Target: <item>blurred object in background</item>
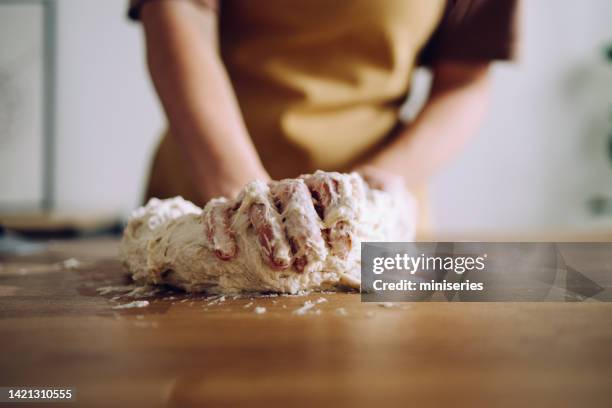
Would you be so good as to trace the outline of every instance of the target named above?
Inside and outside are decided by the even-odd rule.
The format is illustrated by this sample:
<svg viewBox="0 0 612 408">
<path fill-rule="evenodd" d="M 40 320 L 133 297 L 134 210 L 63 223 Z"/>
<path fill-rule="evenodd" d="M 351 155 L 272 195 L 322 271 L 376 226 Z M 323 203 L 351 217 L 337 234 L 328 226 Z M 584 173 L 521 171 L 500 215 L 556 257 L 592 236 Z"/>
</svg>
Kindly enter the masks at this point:
<svg viewBox="0 0 612 408">
<path fill-rule="evenodd" d="M 51 174 L 53 208 L 64 214 L 78 212 L 126 215 L 140 203 L 150 156 L 158 134 L 163 127 L 162 117 L 144 66 L 144 56 L 139 29 L 125 19 L 126 2 L 122 0 L 33 0 L 25 2 L 0 0 L 0 21 L 15 21 L 10 24 L 0 24 L 0 62 L 10 52 L 7 44 L 20 43 L 21 36 L 48 39 L 54 35 L 55 40 L 51 47 L 55 70 L 45 70 L 45 81 L 48 73 L 54 82 L 54 96 L 48 104 L 42 91 L 33 96 L 32 106 L 41 106 L 54 112 L 51 127 L 35 132 L 37 143 L 42 143 L 42 133 L 54 133 L 53 165 L 46 175 Z M 30 145 L 24 144 L 25 136 L 17 139 L 19 146 L 3 144 L 7 137 L 3 131 L 0 135 L 0 167 L 4 165 L 4 154 L 20 166 L 16 169 L 0 175 L 0 214 L 37 210 L 39 201 L 31 200 L 34 205 L 23 203 L 26 196 L 21 194 L 10 203 L 4 199 L 8 186 L 26 182 L 27 173 L 41 174 L 44 161 Z M 27 36 L 28 25 L 17 19 L 11 10 L 16 8 L 36 9 L 39 17 L 31 23 L 36 25 L 37 32 Z M 45 26 L 44 7 L 53 7 L 55 20 Z M 32 189 L 34 198 L 40 198 L 43 180 L 37 180 Z M 27 113 L 19 115 L 32 120 L 36 117 Z"/>
<path fill-rule="evenodd" d="M 16 215 L 0 215 L 0 227 L 24 237 L 33 238 L 74 238 L 104 234 L 114 234 L 119 235 L 122 231 L 124 223 L 121 216 L 117 214 L 105 214 L 98 212 L 88 214 L 84 212 L 72 213 L 63 213 L 56 211 L 51 211 L 47 212 L 15 214 Z"/>
<path fill-rule="evenodd" d="M 14 235 L 0 225 L 0 259 L 4 256 L 24 256 L 31 255 L 45 251 L 48 247 L 44 244 L 30 241 Z"/>
<path fill-rule="evenodd" d="M 588 205 L 594 217 L 603 217 L 612 218 L 612 193 L 606 196 L 602 195 L 595 195 L 588 201 Z M 612 170 L 612 103 L 609 109 L 609 128 L 607 134 L 607 146 L 604 146 L 604 150 L 607 152 L 608 162 Z M 612 45 L 609 45 L 605 50 L 604 54 L 609 65 L 612 66 Z M 612 175 L 610 175 L 610 179 L 612 179 Z"/>
<path fill-rule="evenodd" d="M 46 111 L 45 96 L 53 88 L 47 84 L 53 78 L 47 74 L 52 72 L 48 56 L 51 51 L 52 36 L 45 35 L 46 19 L 51 11 L 45 2 L 19 2 L 0 2 L 0 175 L 0 207 L 3 212 L 12 211 L 37 211 L 49 206 L 50 186 L 51 179 L 47 178 L 51 165 L 48 156 L 52 154 L 50 118 Z"/>
<path fill-rule="evenodd" d="M 55 59 L 56 45 L 55 2 L 43 0 L 33 0 L 28 2 L 0 1 L 0 175 L 0 226 L 3 230 L 1 241 L 5 247 L 20 242 L 16 237 L 7 235 L 9 230 L 25 237 L 47 238 L 72 237 L 108 232 L 116 232 L 121 226 L 121 215 L 105 208 L 82 210 L 57 209 L 54 204 L 55 168 Z"/>
</svg>

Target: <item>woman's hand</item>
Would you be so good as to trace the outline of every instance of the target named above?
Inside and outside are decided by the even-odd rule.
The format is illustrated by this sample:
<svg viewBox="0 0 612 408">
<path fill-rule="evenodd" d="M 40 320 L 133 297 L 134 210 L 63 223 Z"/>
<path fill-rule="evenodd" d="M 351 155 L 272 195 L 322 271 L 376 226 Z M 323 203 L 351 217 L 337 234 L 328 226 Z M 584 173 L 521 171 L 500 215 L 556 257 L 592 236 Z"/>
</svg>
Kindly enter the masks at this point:
<svg viewBox="0 0 612 408">
<path fill-rule="evenodd" d="M 409 191 L 407 190 L 406 183 L 403 177 L 392 173 L 372 165 L 362 165 L 354 170 L 361 175 L 370 188 L 377 189 L 388 193 L 393 196 L 396 200 L 403 201 L 411 200 Z"/>
<path fill-rule="evenodd" d="M 349 200 L 364 200 L 363 183 L 355 183 L 356 179 L 345 176 L 345 181 L 340 183 L 338 174 L 324 173 L 320 172 L 297 179 L 289 179 L 248 185 L 234 200 L 216 199 L 211 201 L 205 206 L 203 218 L 210 248 L 221 261 L 230 261 L 236 258 L 239 250 L 233 224 L 238 218 L 246 219 L 255 233 L 248 237 L 259 249 L 262 259 L 270 268 L 280 271 L 292 268 L 299 273 L 307 272 L 329 254 L 345 260 L 352 248 L 354 232 L 349 221 L 350 213 L 339 216 L 338 208 Z"/>
<path fill-rule="evenodd" d="M 414 230 L 416 221 L 417 211 L 416 202 L 413 196 L 407 187 L 407 182 L 403 177 L 372 165 L 363 165 L 354 170 L 360 174 L 369 186 L 371 188 L 383 191 L 389 194 L 393 201 L 395 207 L 398 211 L 397 228 L 399 238 L 410 235 L 409 232 Z"/>
<path fill-rule="evenodd" d="M 366 168 L 371 166 L 393 174 L 401 175 L 408 189 L 418 189 L 427 184 L 431 177 L 449 162 L 475 133 L 484 117 L 488 103 L 490 84 L 489 76 L 490 62 L 439 62 L 432 68 L 434 77 L 429 99 L 418 117 L 409 124 L 401 124 L 393 130 L 393 134 L 381 149 L 368 158 L 366 165 L 357 170 L 374 179 L 389 180 L 393 178 L 384 175 L 372 174 L 380 172 Z"/>
</svg>

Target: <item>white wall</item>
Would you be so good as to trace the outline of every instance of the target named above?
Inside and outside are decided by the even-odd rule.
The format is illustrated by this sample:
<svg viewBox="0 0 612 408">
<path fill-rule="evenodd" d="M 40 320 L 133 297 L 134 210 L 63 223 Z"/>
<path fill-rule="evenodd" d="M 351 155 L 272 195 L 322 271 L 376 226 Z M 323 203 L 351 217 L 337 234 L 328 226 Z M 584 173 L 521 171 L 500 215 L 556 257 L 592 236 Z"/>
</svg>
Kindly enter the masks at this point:
<svg viewBox="0 0 612 408">
<path fill-rule="evenodd" d="M 456 233 L 466 231 L 545 229 L 595 227 L 601 220 L 590 218 L 585 203 L 595 193 L 612 193 L 612 171 L 605 159 L 605 137 L 612 129 L 609 117 L 612 110 L 612 66 L 604 62 L 602 53 L 604 44 L 612 45 L 612 3 L 608 0 L 538 0 L 524 2 L 523 19 L 524 39 L 521 63 L 496 67 L 494 75 L 493 96 L 489 114 L 481 131 L 462 156 L 434 180 L 432 190 L 436 231 Z"/>
<path fill-rule="evenodd" d="M 125 16 L 126 0 L 58 0 L 57 75 L 57 146 L 56 201 L 59 209 L 126 211 L 139 203 L 147 170 L 148 162 L 154 143 L 162 129 L 164 122 L 146 71 L 140 25 L 129 22 Z"/>
</svg>

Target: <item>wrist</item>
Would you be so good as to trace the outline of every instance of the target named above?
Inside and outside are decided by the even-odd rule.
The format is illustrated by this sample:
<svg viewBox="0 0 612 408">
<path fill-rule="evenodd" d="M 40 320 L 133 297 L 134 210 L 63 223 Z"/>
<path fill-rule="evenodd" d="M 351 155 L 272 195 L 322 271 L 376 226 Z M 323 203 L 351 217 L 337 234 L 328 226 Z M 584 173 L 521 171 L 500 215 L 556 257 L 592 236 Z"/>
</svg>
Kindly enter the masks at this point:
<svg viewBox="0 0 612 408">
<path fill-rule="evenodd" d="M 195 181 L 205 202 L 213 198 L 220 197 L 234 198 L 246 184 L 255 180 L 260 180 L 266 182 L 270 180 L 270 177 L 262 166 L 252 165 L 243 166 L 234 165 L 232 166 L 226 166 L 214 168 L 202 169 L 199 173 L 202 175 Z"/>
</svg>

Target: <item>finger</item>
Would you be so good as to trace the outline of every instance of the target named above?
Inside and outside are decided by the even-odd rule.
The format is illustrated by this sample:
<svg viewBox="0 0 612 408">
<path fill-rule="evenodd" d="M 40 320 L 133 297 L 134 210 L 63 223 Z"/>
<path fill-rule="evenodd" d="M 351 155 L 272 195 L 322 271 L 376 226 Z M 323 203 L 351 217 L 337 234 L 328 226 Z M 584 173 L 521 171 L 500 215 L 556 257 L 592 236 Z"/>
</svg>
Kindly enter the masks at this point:
<svg viewBox="0 0 612 408">
<path fill-rule="evenodd" d="M 256 202 L 251 205 L 248 212 L 250 221 L 254 228 L 259 243 L 260 251 L 265 262 L 272 268 L 276 270 L 283 270 L 288 268 L 291 263 L 291 256 L 289 246 L 284 235 L 276 212 L 267 201 L 263 202 Z"/>
<path fill-rule="evenodd" d="M 341 220 L 335 223 L 329 230 L 329 241 L 332 255 L 336 256 L 345 260 L 352 249 L 353 241 L 353 230 L 349 223 Z"/>
<path fill-rule="evenodd" d="M 314 201 L 321 209 L 319 213 L 324 223 L 328 227 L 326 231 L 325 237 L 330 248 L 331 254 L 345 260 L 352 249 L 354 232 L 349 221 L 352 212 L 347 212 L 346 203 L 355 203 L 362 199 L 363 191 L 356 177 L 351 177 L 349 181 L 345 178 L 336 178 L 332 173 L 314 173 L 314 175 L 307 177 L 305 181 L 311 192 Z"/>
<path fill-rule="evenodd" d="M 212 199 L 206 206 L 204 210 L 204 223 L 210 247 L 218 258 L 225 261 L 231 260 L 236 256 L 238 249 L 234 234 L 230 226 L 230 215 L 231 205 L 224 199 Z"/>
<path fill-rule="evenodd" d="M 320 218 L 324 220 L 327 214 L 327 211 L 331 206 L 334 199 L 335 186 L 332 185 L 332 180 L 329 176 L 319 173 L 313 174 L 315 175 L 305 177 L 305 183 L 310 191 L 315 209 Z"/>
<path fill-rule="evenodd" d="M 310 192 L 302 180 L 289 179 L 271 184 L 271 191 L 278 209 L 282 216 L 286 234 L 293 254 L 293 265 L 298 272 L 303 272 L 310 266 L 314 268 L 316 264 L 325 258 L 327 250 L 321 233 L 320 222 L 314 207 Z"/>
</svg>

